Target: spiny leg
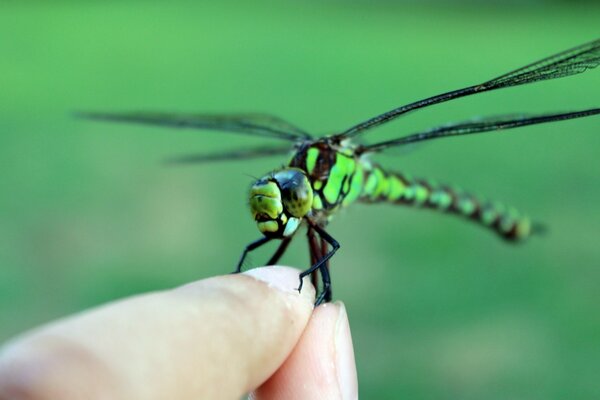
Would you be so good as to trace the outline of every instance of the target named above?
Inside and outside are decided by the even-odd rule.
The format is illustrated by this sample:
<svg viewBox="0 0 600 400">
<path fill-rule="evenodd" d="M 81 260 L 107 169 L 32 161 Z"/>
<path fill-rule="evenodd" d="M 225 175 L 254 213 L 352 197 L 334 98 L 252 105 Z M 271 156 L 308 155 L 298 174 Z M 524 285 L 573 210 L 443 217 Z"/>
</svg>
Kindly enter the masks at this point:
<svg viewBox="0 0 600 400">
<path fill-rule="evenodd" d="M 339 243 L 324 230 L 317 225 L 313 224 L 309 222 L 310 226 L 318 233 L 320 237 L 332 246 L 332 249 L 322 256 L 319 261 L 314 264 L 308 269 L 302 272 L 299 277 L 300 281 L 299 286 L 297 289 L 300 293 L 303 285 L 303 278 L 309 275 L 318 269 L 330 259 L 340 247 Z"/>
<path fill-rule="evenodd" d="M 321 245 L 318 241 L 315 233 L 312 227 L 309 225 L 307 232 L 309 247 L 311 265 L 313 265 L 319 261 L 323 257 L 326 252 L 324 250 L 326 247 L 323 247 L 323 241 L 321 238 Z M 319 285 L 318 272 L 314 271 L 311 275 L 311 281 L 316 290 L 318 294 L 315 302 L 315 306 L 316 306 L 322 303 L 324 296 L 324 292 L 319 293 Z M 325 290 L 326 283 L 324 278 L 323 281 L 323 290 Z"/>
<path fill-rule="evenodd" d="M 323 286 L 322 291 L 316 301 L 315 305 L 317 306 L 324 302 L 331 302 L 332 298 L 331 280 L 329 272 L 329 260 L 327 260 L 319 269 L 322 278 Z M 322 254 L 325 254 L 328 250 L 328 243 L 321 237 L 321 246 Z"/>
<path fill-rule="evenodd" d="M 235 271 L 232 273 L 240 273 L 241 271 L 242 265 L 248 253 L 263 245 L 271 240 L 272 239 L 267 237 L 263 237 L 247 245 L 242 254 L 239 261 Z"/>
<path fill-rule="evenodd" d="M 315 303 L 315 307 L 321 304 L 325 301 L 331 301 L 331 288 L 330 290 L 331 283 L 328 269 L 329 265 L 329 261 L 326 261 L 319 269 L 311 274 L 311 279 L 315 288 L 317 288 L 318 293 L 318 272 L 321 272 L 322 282 L 323 282 L 321 291 L 317 296 Z M 316 240 L 316 236 L 313 230 L 309 226 L 309 239 L 312 241 L 311 246 L 315 249 L 311 253 L 311 264 L 315 264 L 319 260 L 327 254 L 328 244 L 323 238 L 320 238 L 320 243 Z"/>
<path fill-rule="evenodd" d="M 287 249 L 288 246 L 291 241 L 291 237 L 287 237 L 289 238 L 284 238 L 279 246 L 276 251 L 266 264 L 267 266 L 276 264 Z"/>
<path fill-rule="evenodd" d="M 325 302 L 329 302 L 332 300 L 331 281 L 328 267 L 325 262 L 319 269 L 322 275 L 323 287 L 321 292 L 317 298 L 315 302 L 315 307 Z"/>
</svg>

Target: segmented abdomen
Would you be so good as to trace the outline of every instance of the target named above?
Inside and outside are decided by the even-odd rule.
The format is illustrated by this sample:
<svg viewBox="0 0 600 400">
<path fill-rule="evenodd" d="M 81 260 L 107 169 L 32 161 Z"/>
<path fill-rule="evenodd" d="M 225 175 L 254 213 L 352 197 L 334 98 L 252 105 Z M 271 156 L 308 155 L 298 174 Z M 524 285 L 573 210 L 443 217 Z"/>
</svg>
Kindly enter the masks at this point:
<svg viewBox="0 0 600 400">
<path fill-rule="evenodd" d="M 523 240 L 531 235 L 531 223 L 530 219 L 514 210 L 499 203 L 484 200 L 461 190 L 421 179 L 413 178 L 405 174 L 388 172 L 375 165 L 365 169 L 365 183 L 359 200 L 366 202 L 388 202 L 396 204 L 404 204 L 433 209 L 462 216 L 478 223 L 491 229 L 504 238 L 511 241 Z"/>
</svg>

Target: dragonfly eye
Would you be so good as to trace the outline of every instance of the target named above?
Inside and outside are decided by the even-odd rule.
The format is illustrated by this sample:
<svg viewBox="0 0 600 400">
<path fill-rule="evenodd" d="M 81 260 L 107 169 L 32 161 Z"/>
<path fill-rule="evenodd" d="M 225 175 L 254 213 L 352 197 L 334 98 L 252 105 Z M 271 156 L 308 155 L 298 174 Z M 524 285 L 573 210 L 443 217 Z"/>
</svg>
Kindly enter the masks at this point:
<svg viewBox="0 0 600 400">
<path fill-rule="evenodd" d="M 278 182 L 281 189 L 281 198 L 285 209 L 288 214 L 293 217 L 300 218 L 304 217 L 311 209 L 313 200 L 313 190 L 307 177 L 301 170 L 290 168 L 275 174 L 275 178 Z"/>
</svg>

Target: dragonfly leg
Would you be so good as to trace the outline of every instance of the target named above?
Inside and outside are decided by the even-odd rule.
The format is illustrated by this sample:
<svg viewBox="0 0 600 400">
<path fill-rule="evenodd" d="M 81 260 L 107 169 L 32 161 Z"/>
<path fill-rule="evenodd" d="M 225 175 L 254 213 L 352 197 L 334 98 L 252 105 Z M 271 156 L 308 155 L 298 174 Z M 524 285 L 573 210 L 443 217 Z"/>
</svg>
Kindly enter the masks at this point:
<svg viewBox="0 0 600 400">
<path fill-rule="evenodd" d="M 318 269 L 327 262 L 340 247 L 339 243 L 324 230 L 317 225 L 311 224 L 312 229 L 313 229 L 318 233 L 320 237 L 332 246 L 332 249 L 325 254 L 314 264 L 308 269 L 302 272 L 299 277 L 300 281 L 297 289 L 300 293 L 303 285 L 303 278 L 311 274 Z"/>
<path fill-rule="evenodd" d="M 319 261 L 326 253 L 324 249 L 328 248 L 326 244 L 321 238 L 321 245 L 317 240 L 315 232 L 311 226 L 309 225 L 307 232 L 308 241 L 309 245 L 310 259 L 311 265 L 313 265 Z M 318 294 L 319 288 L 319 274 L 315 270 L 311 275 L 311 281 Z M 319 294 L 315 303 L 315 305 L 319 305 L 323 300 L 323 295 Z M 327 283 L 324 276 L 322 272 L 321 275 L 324 279 L 323 280 L 323 291 L 328 284 Z M 321 267 L 318 271 L 322 271 Z M 326 274 L 329 271 L 325 271 Z"/>
<path fill-rule="evenodd" d="M 291 241 L 291 237 L 287 237 L 289 238 L 284 238 L 276 251 L 270 259 L 265 265 L 272 265 L 276 264 L 287 249 L 288 246 Z"/>
<path fill-rule="evenodd" d="M 331 280 L 329 270 L 329 260 L 327 260 L 319 269 L 322 278 L 323 286 L 322 291 L 316 301 L 315 306 L 317 306 L 324 302 L 331 302 L 332 298 Z M 321 237 L 321 246 L 322 254 L 325 254 L 328 250 L 328 243 Z"/>
<path fill-rule="evenodd" d="M 321 273 L 323 283 L 323 287 L 321 292 L 317 298 L 315 302 L 315 307 L 325 302 L 330 302 L 332 298 L 331 283 L 329 271 L 327 266 L 325 262 L 319 269 Z"/>
<path fill-rule="evenodd" d="M 232 273 L 240 273 L 244 261 L 248 253 L 252 251 L 266 243 L 270 241 L 271 239 L 267 237 L 263 237 L 247 245 L 242 254 L 239 261 L 235 271 Z"/>
</svg>

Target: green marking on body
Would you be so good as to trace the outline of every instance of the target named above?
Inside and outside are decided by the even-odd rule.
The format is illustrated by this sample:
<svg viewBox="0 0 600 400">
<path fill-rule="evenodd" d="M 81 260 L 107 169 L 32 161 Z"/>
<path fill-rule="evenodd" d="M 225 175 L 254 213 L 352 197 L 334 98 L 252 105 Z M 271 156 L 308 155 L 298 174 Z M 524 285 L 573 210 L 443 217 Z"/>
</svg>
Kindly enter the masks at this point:
<svg viewBox="0 0 600 400">
<path fill-rule="evenodd" d="M 491 225 L 495 222 L 498 217 L 498 213 L 497 210 L 490 204 L 488 204 L 483 208 L 481 216 L 481 221 L 486 225 Z"/>
<path fill-rule="evenodd" d="M 343 201 L 343 205 L 347 205 L 353 202 L 361 195 L 363 188 L 364 173 L 361 165 L 357 164 L 355 167 L 354 175 L 353 175 L 350 187 L 347 195 Z"/>
<path fill-rule="evenodd" d="M 406 201 L 411 202 L 414 200 L 415 194 L 415 187 L 412 185 L 411 185 L 407 187 L 403 194 L 403 196 L 402 198 Z"/>
<path fill-rule="evenodd" d="M 434 191 L 429 200 L 440 209 L 445 210 L 449 208 L 452 203 L 452 197 L 447 191 L 442 189 L 439 189 Z"/>
<path fill-rule="evenodd" d="M 316 192 L 313 198 L 312 208 L 316 210 L 321 210 L 323 207 L 322 201 L 320 195 L 317 193 Z"/>
<path fill-rule="evenodd" d="M 316 148 L 310 148 L 307 152 L 306 161 L 306 165 L 308 173 L 311 174 L 316 166 L 316 162 L 318 158 L 320 151 Z"/>
<path fill-rule="evenodd" d="M 371 196 L 374 191 L 377 184 L 377 178 L 373 171 L 370 171 L 366 182 L 364 188 L 364 195 L 369 196 Z"/>
<path fill-rule="evenodd" d="M 347 176 L 347 179 L 344 180 L 342 191 L 347 194 L 349 191 L 350 181 L 349 177 L 351 176 Z"/>
<path fill-rule="evenodd" d="M 402 195 L 406 187 L 403 181 L 399 177 L 392 175 L 389 179 L 389 188 L 388 199 L 391 201 L 395 201 L 399 199 Z"/>
<path fill-rule="evenodd" d="M 336 157 L 336 162 L 330 171 L 327 183 L 323 189 L 323 194 L 328 203 L 335 204 L 342 191 L 347 192 L 349 188 L 348 186 L 342 187 L 349 180 L 349 176 L 355 170 L 355 163 L 354 158 L 338 153 Z M 344 178 L 346 178 L 346 182 L 344 182 Z M 349 182 L 346 184 L 349 185 Z"/>
<path fill-rule="evenodd" d="M 474 212 L 476 207 L 475 203 L 472 198 L 466 195 L 463 195 L 459 200 L 458 204 L 458 208 L 462 214 L 466 215 L 470 215 Z"/>
<path fill-rule="evenodd" d="M 424 186 L 418 183 L 414 185 L 415 191 L 415 204 L 416 202 L 419 206 L 420 205 L 424 204 L 427 200 L 429 196 L 429 190 Z"/>
<path fill-rule="evenodd" d="M 323 185 L 323 181 L 318 180 L 313 183 L 313 187 L 315 190 L 319 190 L 321 189 Z"/>
<path fill-rule="evenodd" d="M 385 196 L 389 189 L 389 182 L 380 168 L 376 168 L 373 173 L 376 177 L 376 186 L 371 195 L 371 197 L 376 198 L 383 195 Z"/>
<path fill-rule="evenodd" d="M 335 204 L 342 188 L 342 183 L 344 174 L 337 162 L 331 170 L 326 184 L 322 191 L 326 201 L 331 204 Z"/>
<path fill-rule="evenodd" d="M 343 156 L 342 158 L 345 165 L 345 169 L 347 174 L 351 174 L 355 172 L 356 166 L 356 161 L 353 157 L 349 156 Z M 340 160 L 340 156 L 339 158 L 338 156 L 338 163 Z"/>
</svg>

